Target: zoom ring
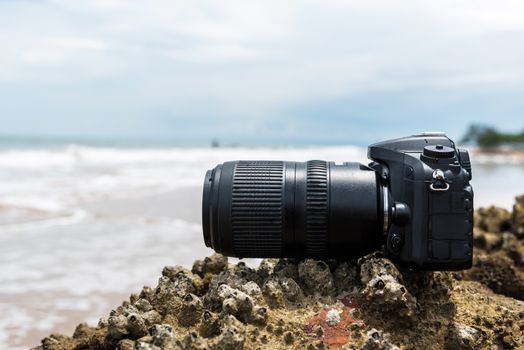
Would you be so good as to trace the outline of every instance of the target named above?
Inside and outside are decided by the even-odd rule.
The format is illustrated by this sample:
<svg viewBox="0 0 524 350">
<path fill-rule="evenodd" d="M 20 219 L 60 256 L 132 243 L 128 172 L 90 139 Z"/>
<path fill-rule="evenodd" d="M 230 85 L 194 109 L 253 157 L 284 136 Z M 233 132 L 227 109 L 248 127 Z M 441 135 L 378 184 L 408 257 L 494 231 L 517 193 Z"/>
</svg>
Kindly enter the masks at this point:
<svg viewBox="0 0 524 350">
<path fill-rule="evenodd" d="M 317 160 L 307 161 L 307 175 L 306 216 L 306 253 L 308 256 L 323 257 L 327 255 L 328 210 L 328 191 L 327 168 L 327 162 Z"/>
<path fill-rule="evenodd" d="M 282 248 L 283 208 L 282 206 L 284 163 L 279 161 L 239 161 L 234 170 L 231 209 L 231 217 L 233 248 L 237 256 L 244 257 L 266 256 L 271 257 L 280 257 Z"/>
</svg>

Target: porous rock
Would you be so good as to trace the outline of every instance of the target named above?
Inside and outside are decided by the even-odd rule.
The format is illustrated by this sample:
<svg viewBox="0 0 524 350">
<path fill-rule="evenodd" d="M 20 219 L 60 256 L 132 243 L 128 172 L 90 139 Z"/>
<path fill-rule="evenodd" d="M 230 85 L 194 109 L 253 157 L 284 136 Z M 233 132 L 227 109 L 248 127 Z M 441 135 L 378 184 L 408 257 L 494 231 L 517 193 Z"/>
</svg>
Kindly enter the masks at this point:
<svg viewBox="0 0 524 350">
<path fill-rule="evenodd" d="M 188 294 L 196 294 L 197 288 L 194 282 L 194 276 L 188 271 L 179 267 L 166 267 L 163 271 L 163 275 L 159 280 L 158 285 L 154 292 L 153 296 L 150 297 L 150 301 L 154 308 L 159 311 L 162 315 L 171 314 L 176 315 L 181 307 L 183 297 Z"/>
<path fill-rule="evenodd" d="M 400 350 L 400 348 L 394 344 L 389 341 L 389 335 L 379 330 L 373 328 L 369 331 L 367 333 L 362 346 L 362 350 Z"/>
<path fill-rule="evenodd" d="M 335 288 L 332 274 L 327 263 L 321 260 L 308 259 L 301 261 L 298 265 L 298 274 L 301 282 L 310 293 L 317 293 L 321 295 L 326 295 L 334 292 Z"/>
<path fill-rule="evenodd" d="M 245 326 L 240 322 L 232 315 L 228 315 L 224 319 L 220 335 L 216 339 L 213 346 L 213 349 L 220 350 L 230 350 L 243 349 L 245 340 Z"/>
<path fill-rule="evenodd" d="M 447 340 L 446 346 L 450 349 L 478 349 L 480 346 L 480 331 L 475 328 L 461 323 L 455 322 L 451 327 L 449 336 Z"/>
<path fill-rule="evenodd" d="M 256 283 L 252 281 L 248 281 L 248 282 L 244 284 L 241 286 L 241 290 L 251 297 L 254 301 L 260 302 L 264 299 L 263 298 L 262 292 L 260 286 Z"/>
<path fill-rule="evenodd" d="M 189 293 L 184 296 L 177 317 L 179 324 L 184 327 L 189 327 L 194 325 L 198 323 L 202 314 L 203 310 L 203 304 L 200 298 L 193 294 Z"/>
<path fill-rule="evenodd" d="M 236 316 L 240 320 L 247 323 L 249 319 L 250 320 L 253 309 L 253 302 L 252 298 L 245 293 L 237 289 L 232 288 L 226 285 L 221 285 L 218 290 L 218 294 L 222 301 L 222 309 L 225 313 Z"/>
<path fill-rule="evenodd" d="M 262 278 L 266 279 L 271 275 L 273 274 L 275 267 L 279 261 L 279 259 L 274 259 L 268 258 L 270 259 L 265 258 L 267 259 L 262 259 L 257 270 L 258 275 Z"/>
<path fill-rule="evenodd" d="M 465 278 L 477 281 L 485 285 L 497 293 L 518 299 L 524 300 L 524 271 L 520 270 L 515 265 L 511 259 L 505 256 L 498 254 L 480 254 L 474 257 L 474 265 L 472 269 L 464 272 Z"/>
<path fill-rule="evenodd" d="M 115 339 L 120 339 L 127 335 L 129 333 L 128 330 L 128 320 L 126 316 L 122 315 L 116 315 L 114 316 L 110 316 L 108 319 L 108 332 L 109 336 Z"/>
<path fill-rule="evenodd" d="M 294 279 L 287 277 L 281 277 L 283 278 L 278 278 L 278 282 L 285 298 L 289 301 L 294 303 L 298 303 L 302 301 L 304 297 L 304 293 L 299 285 Z"/>
<path fill-rule="evenodd" d="M 364 257 L 361 261 L 361 281 L 364 286 L 361 294 L 366 301 L 370 310 L 375 309 L 379 312 L 395 312 L 402 316 L 412 318 L 418 313 L 417 300 L 407 289 L 403 284 L 401 274 L 390 260 L 383 258 Z"/>
<path fill-rule="evenodd" d="M 519 239 L 524 239 L 524 195 L 516 197 L 515 203 L 513 207 L 512 220 L 512 231 Z"/>
<path fill-rule="evenodd" d="M 507 231 L 512 227 L 512 214 L 506 209 L 493 206 L 490 207 L 478 209 L 475 215 L 475 224 L 481 229 L 485 231 L 497 233 Z"/>
<path fill-rule="evenodd" d="M 228 258 L 220 254 L 216 253 L 212 255 L 201 260 L 197 260 L 193 263 L 192 272 L 193 273 L 203 277 L 207 274 L 217 274 L 227 269 L 228 265 Z"/>
<path fill-rule="evenodd" d="M 355 291 L 353 290 L 358 284 L 358 273 L 356 264 L 345 261 L 337 265 L 333 273 L 333 276 L 336 288 L 338 293 L 345 291 Z"/>
<path fill-rule="evenodd" d="M 273 269 L 273 274 L 281 278 L 286 277 L 291 278 L 298 282 L 299 278 L 299 262 L 293 259 L 279 259 Z"/>
<path fill-rule="evenodd" d="M 208 350 L 210 347 L 208 341 L 202 337 L 196 332 L 189 332 L 184 338 L 182 343 L 183 345 L 183 350 Z"/>
<path fill-rule="evenodd" d="M 156 324 L 149 329 L 150 333 L 152 337 L 152 344 L 161 348 L 169 348 L 175 346 L 175 339 L 173 329 L 171 325 L 165 324 Z"/>
<path fill-rule="evenodd" d="M 278 308 L 284 306 L 285 302 L 284 292 L 283 291 L 277 278 L 273 278 L 266 281 L 263 286 L 263 295 L 268 305 L 273 308 Z"/>
</svg>

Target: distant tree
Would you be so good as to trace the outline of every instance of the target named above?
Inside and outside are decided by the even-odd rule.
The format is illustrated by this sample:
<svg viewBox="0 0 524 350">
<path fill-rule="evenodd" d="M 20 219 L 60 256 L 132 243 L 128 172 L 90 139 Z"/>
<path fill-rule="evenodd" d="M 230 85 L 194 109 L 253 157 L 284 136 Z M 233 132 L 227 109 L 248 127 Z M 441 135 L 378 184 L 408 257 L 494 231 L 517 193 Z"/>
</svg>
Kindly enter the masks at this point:
<svg viewBox="0 0 524 350">
<path fill-rule="evenodd" d="M 462 137 L 462 142 L 467 143 L 474 143 L 484 148 L 492 148 L 500 145 L 501 139 L 500 141 L 499 133 L 492 127 L 484 125 L 475 124 L 470 125 L 463 138 Z"/>
<path fill-rule="evenodd" d="M 462 142 L 468 143 L 472 142 L 477 144 L 479 147 L 488 149 L 497 147 L 503 144 L 509 144 L 524 143 L 524 130 L 520 133 L 504 133 L 500 132 L 493 127 L 484 125 L 474 124 L 470 125 L 463 138 L 462 137 Z"/>
</svg>

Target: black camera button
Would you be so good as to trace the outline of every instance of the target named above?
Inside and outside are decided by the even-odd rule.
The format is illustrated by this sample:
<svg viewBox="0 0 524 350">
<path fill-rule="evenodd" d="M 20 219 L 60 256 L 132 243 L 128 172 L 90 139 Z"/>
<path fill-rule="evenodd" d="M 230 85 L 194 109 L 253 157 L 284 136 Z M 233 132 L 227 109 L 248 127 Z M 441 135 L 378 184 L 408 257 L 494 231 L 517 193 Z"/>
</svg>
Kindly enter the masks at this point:
<svg viewBox="0 0 524 350">
<path fill-rule="evenodd" d="M 464 209 L 469 212 L 470 211 L 473 209 L 472 203 L 471 199 L 467 198 L 465 199 L 464 200 Z"/>
<path fill-rule="evenodd" d="M 392 250 L 396 253 L 400 252 L 401 249 L 404 243 L 403 235 L 396 233 L 392 235 L 390 239 L 390 246 Z"/>
<path fill-rule="evenodd" d="M 472 199 L 473 197 L 473 192 L 472 187 L 468 185 L 469 186 L 464 187 L 465 197 L 468 198 Z"/>
<path fill-rule="evenodd" d="M 464 224 L 466 231 L 465 229 L 466 233 L 467 234 L 471 233 L 473 228 L 472 221 L 468 219 L 469 220 L 465 220 L 465 226 Z"/>
<path fill-rule="evenodd" d="M 460 160 L 464 168 L 468 173 L 469 180 L 473 179 L 472 178 L 472 173 L 470 157 L 468 151 L 465 149 L 458 149 Z"/>
</svg>

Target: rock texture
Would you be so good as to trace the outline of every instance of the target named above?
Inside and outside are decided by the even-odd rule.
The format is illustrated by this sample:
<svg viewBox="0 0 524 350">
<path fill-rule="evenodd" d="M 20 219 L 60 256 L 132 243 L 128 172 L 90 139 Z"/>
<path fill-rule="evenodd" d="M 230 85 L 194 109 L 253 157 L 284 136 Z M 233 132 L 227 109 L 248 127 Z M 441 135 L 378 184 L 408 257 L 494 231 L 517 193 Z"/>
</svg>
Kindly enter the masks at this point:
<svg viewBox="0 0 524 350">
<path fill-rule="evenodd" d="M 201 349 L 218 350 L 241 349 L 458 349 L 501 349 L 524 348 L 524 197 L 519 197 L 512 212 L 494 207 L 478 210 L 476 216 L 474 265 L 471 270 L 460 272 L 421 272 L 396 266 L 378 251 L 355 261 L 321 261 L 309 259 L 301 261 L 265 259 L 256 270 L 241 263 L 232 266 L 225 257 L 216 254 L 195 262 L 191 271 L 178 266 L 165 268 L 155 288 L 146 287 L 116 308 L 96 326 L 79 325 L 71 337 L 55 334 L 46 337 L 36 349 L 151 349 Z"/>
</svg>

